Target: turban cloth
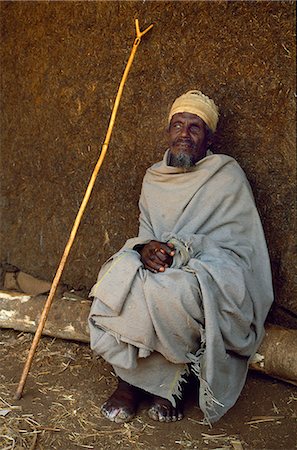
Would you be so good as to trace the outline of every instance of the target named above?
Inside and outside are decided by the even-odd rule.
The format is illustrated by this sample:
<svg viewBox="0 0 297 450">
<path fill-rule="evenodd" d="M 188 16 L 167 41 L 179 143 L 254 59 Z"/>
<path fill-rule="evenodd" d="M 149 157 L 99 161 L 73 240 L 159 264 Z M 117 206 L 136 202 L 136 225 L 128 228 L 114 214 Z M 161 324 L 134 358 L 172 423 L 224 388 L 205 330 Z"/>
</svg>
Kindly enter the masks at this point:
<svg viewBox="0 0 297 450">
<path fill-rule="evenodd" d="M 168 123 L 170 124 L 171 119 L 174 114 L 181 113 L 185 112 L 194 114 L 200 117 L 213 132 L 215 132 L 218 120 L 219 113 L 218 108 L 215 104 L 214 101 L 200 91 L 194 90 L 186 93 L 177 98 L 174 102 L 170 110 Z"/>
</svg>

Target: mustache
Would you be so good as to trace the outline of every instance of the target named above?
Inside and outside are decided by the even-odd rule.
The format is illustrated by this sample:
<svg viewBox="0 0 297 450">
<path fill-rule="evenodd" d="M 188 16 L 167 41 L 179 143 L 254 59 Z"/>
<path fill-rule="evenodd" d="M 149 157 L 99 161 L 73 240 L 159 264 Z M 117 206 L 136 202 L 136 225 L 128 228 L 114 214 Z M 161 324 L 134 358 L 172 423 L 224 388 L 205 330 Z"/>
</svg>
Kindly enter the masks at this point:
<svg viewBox="0 0 297 450">
<path fill-rule="evenodd" d="M 194 146 L 194 142 L 189 138 L 176 138 L 173 143 L 173 145 L 181 144 L 185 144 L 191 146 L 191 147 Z"/>
</svg>

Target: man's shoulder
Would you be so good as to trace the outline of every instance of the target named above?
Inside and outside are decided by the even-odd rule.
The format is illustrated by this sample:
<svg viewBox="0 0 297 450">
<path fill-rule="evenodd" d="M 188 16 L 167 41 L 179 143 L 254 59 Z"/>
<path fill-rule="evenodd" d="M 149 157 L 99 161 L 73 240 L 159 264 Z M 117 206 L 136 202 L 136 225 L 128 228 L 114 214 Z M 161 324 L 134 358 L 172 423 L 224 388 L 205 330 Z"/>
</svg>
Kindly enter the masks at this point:
<svg viewBox="0 0 297 450">
<path fill-rule="evenodd" d="M 231 156 L 226 154 L 220 153 L 214 153 L 210 151 L 208 151 L 206 157 L 203 159 L 209 159 L 216 160 L 224 162 L 228 162 L 232 163 L 233 162 L 236 164 L 238 164 L 236 160 Z"/>
<path fill-rule="evenodd" d="M 224 154 L 214 154 L 204 159 L 209 158 L 208 162 L 206 161 L 208 165 L 208 169 L 213 175 L 213 181 L 216 182 L 220 181 L 222 188 L 228 186 L 235 190 L 239 188 L 242 189 L 245 185 L 249 191 L 251 190 L 249 182 L 245 173 L 238 162 L 232 157 L 228 155 Z"/>
<path fill-rule="evenodd" d="M 245 173 L 244 172 L 237 160 L 231 156 L 226 154 L 218 153 L 210 153 L 202 160 L 201 161 L 208 165 L 215 165 L 226 169 L 227 170 L 243 173 Z"/>
</svg>

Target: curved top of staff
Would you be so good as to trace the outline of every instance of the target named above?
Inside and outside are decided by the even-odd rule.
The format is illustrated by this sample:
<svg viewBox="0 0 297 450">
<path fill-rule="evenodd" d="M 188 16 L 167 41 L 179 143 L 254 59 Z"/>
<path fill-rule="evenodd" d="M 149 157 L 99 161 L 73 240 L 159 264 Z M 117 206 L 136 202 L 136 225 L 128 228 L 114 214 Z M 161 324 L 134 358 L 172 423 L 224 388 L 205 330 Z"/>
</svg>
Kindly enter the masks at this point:
<svg viewBox="0 0 297 450">
<path fill-rule="evenodd" d="M 148 32 L 153 26 L 153 24 L 152 24 L 143 31 L 141 33 L 139 26 L 139 21 L 136 17 L 135 21 L 136 33 L 136 37 L 133 45 L 136 46 L 138 46 L 140 42 L 142 36 Z"/>
</svg>

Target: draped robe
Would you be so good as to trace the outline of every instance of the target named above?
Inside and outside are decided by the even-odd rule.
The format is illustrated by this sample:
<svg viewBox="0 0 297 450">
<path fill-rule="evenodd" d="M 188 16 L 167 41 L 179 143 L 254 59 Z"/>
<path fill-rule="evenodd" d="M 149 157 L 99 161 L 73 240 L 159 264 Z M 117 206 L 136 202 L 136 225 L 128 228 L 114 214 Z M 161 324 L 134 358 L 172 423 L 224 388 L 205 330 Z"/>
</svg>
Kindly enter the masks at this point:
<svg viewBox="0 0 297 450">
<path fill-rule="evenodd" d="M 121 250 L 110 258 L 103 266 L 90 294 L 94 299 L 89 318 L 91 345 L 96 354 L 100 355 L 112 365 L 117 375 L 128 382 L 153 394 L 168 398 L 174 406 L 176 398 L 181 395 L 181 385 L 188 371 L 192 370 L 199 380 L 199 405 L 208 424 L 217 421 L 236 401 L 244 385 L 249 362 L 263 339 L 264 322 L 273 299 L 270 264 L 261 223 L 249 184 L 242 170 L 234 159 L 226 155 L 209 154 L 189 170 L 168 166 L 168 150 L 161 161 L 148 169 L 144 178 L 139 204 L 140 212 L 139 236 L 128 240 Z M 152 240 L 174 243 L 176 251 L 172 265 L 162 273 L 153 273 L 143 267 L 139 254 L 134 247 Z"/>
</svg>

